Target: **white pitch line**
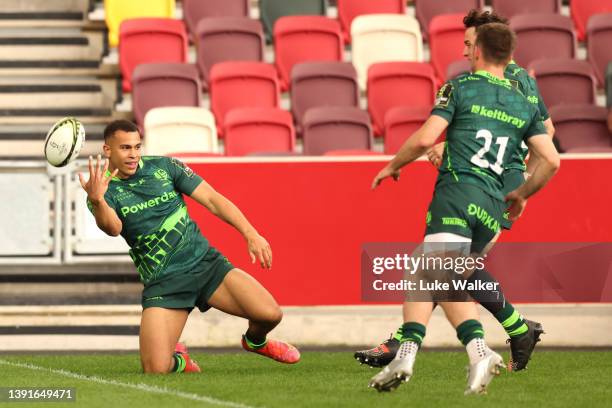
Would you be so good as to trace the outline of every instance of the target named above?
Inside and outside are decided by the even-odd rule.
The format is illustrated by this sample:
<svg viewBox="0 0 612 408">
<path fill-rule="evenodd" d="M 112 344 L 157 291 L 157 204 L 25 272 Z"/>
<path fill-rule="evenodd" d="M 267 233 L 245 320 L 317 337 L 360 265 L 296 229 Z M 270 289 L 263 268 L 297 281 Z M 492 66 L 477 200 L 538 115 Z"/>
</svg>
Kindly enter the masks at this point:
<svg viewBox="0 0 612 408">
<path fill-rule="evenodd" d="M 55 369 L 24 363 L 16 363 L 0 359 L 0 364 L 29 369 L 49 372 L 80 380 L 88 381 L 100 384 L 110 385 L 124 387 L 152 393 L 163 394 L 200 402 L 204 402 L 219 406 L 237 408 L 255 408 L 248 405 L 218 399 L 197 394 L 178 391 L 162 387 L 140 383 L 136 384 L 132 383 L 126 383 L 114 380 L 109 380 L 93 376 L 88 376 L 60 369 Z"/>
</svg>

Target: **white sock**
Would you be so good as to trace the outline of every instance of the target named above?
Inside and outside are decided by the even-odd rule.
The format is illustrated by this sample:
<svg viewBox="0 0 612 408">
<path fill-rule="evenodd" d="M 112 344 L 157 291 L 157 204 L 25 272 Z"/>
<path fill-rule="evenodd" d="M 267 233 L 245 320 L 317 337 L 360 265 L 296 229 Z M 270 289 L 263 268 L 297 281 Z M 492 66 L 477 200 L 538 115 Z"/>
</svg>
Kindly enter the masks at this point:
<svg viewBox="0 0 612 408">
<path fill-rule="evenodd" d="M 490 349 L 486 344 L 483 338 L 474 338 L 466 345 L 466 349 L 468 354 L 469 360 L 471 365 L 475 364 L 479 362 L 489 354 Z"/>
<path fill-rule="evenodd" d="M 409 356 L 410 355 L 416 356 L 417 353 L 419 348 L 418 344 L 412 341 L 406 341 L 401 343 L 400 347 L 395 357 L 395 359 L 403 359 Z"/>
</svg>

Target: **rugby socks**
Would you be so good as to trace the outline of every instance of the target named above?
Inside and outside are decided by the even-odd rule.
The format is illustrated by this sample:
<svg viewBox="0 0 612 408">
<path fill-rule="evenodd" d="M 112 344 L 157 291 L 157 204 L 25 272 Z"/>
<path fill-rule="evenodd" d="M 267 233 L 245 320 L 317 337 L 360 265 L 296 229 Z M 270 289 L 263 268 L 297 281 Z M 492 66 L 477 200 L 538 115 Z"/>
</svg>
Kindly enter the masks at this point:
<svg viewBox="0 0 612 408">
<path fill-rule="evenodd" d="M 521 335 L 527 333 L 528 327 L 524 319 L 514 308 L 510 303 L 506 303 L 503 309 L 493 315 L 502 325 L 507 334 L 511 337 L 516 337 Z"/>
<path fill-rule="evenodd" d="M 469 358 L 470 364 L 475 364 L 484 358 L 487 354 L 488 348 L 484 340 L 484 331 L 482 325 L 478 320 L 471 319 L 465 321 L 457 326 L 456 330 L 458 338 L 465 347 Z"/>
<path fill-rule="evenodd" d="M 248 331 L 247 334 L 243 335 L 245 341 L 249 348 L 253 349 L 251 350 L 256 350 L 261 348 L 265 346 L 266 345 L 268 341 L 264 337 L 263 341 L 257 342 L 252 341 L 247 337 Z"/>
<path fill-rule="evenodd" d="M 492 300 L 492 294 L 488 292 L 468 290 L 467 292 L 497 319 L 510 337 L 515 337 L 527 332 L 528 328 L 523 318 L 505 298 L 502 290 L 499 284 L 495 285 L 499 289 L 496 300 Z M 498 283 L 496 279 L 484 269 L 478 269 L 467 279 L 468 283 L 476 281 Z"/>
<path fill-rule="evenodd" d="M 402 343 L 409 341 L 415 343 L 419 347 L 420 347 L 425 336 L 426 332 L 426 327 L 420 323 L 414 322 L 407 322 L 402 325 L 401 329 L 402 333 L 401 339 L 398 340 Z"/>
<path fill-rule="evenodd" d="M 392 338 L 396 340 L 401 342 L 401 341 L 403 334 L 403 326 L 400 326 L 394 334 L 393 334 Z"/>
<path fill-rule="evenodd" d="M 171 371 L 172 372 L 180 373 L 184 372 L 184 371 L 186 367 L 186 361 L 182 353 L 176 352 L 173 355 L 174 365 Z"/>
</svg>

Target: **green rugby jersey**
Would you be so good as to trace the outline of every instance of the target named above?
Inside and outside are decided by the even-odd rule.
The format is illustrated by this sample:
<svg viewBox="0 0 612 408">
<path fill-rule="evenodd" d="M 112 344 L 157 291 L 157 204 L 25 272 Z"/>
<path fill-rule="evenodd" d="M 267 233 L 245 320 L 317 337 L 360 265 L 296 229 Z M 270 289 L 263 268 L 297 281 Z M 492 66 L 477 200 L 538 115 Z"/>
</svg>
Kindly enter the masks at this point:
<svg viewBox="0 0 612 408">
<path fill-rule="evenodd" d="M 503 200 L 502 190 L 503 186 L 502 174 L 512 155 L 519 149 L 522 142 L 533 135 L 546 133 L 537 108 L 527 101 L 526 97 L 516 90 L 508 79 L 499 79 L 485 71 L 479 71 L 473 74 L 466 74 L 446 82 L 438 92 L 432 114 L 440 116 L 449 122 L 444 152 L 436 187 L 454 183 L 466 183 L 475 185 L 494 197 Z"/>
<path fill-rule="evenodd" d="M 512 60 L 506 67 L 504 75 L 528 100 L 531 103 L 538 108 L 542 122 L 547 120 L 550 116 L 546 106 L 540 93 L 535 79 L 530 76 L 526 70 L 518 65 Z M 526 170 L 525 159 L 528 153 L 527 145 L 521 144 L 522 149 L 516 151 L 511 157 L 506 169 L 517 169 L 522 171 Z"/>
<path fill-rule="evenodd" d="M 140 279 L 146 286 L 169 276 L 188 272 L 195 267 L 208 250 L 209 243 L 189 216 L 182 194 L 190 195 L 203 180 L 181 161 L 172 158 L 152 156 L 143 156 L 134 175 L 126 179 L 113 178 L 104 197 L 109 206 L 114 209 L 122 222 L 121 235 L 131 248 L 129 253 L 140 275 Z M 93 208 L 88 200 L 88 207 L 93 213 Z"/>
</svg>

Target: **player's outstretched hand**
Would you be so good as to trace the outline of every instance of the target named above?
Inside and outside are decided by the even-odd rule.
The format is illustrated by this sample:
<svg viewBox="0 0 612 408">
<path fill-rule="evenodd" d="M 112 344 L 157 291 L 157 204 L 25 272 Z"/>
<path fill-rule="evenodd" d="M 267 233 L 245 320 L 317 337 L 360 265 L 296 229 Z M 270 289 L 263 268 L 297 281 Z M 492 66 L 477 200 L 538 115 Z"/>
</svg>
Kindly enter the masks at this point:
<svg viewBox="0 0 612 408">
<path fill-rule="evenodd" d="M 506 195 L 505 200 L 509 205 L 508 210 L 507 208 L 508 213 L 508 217 L 510 221 L 515 221 L 522 215 L 527 203 L 527 199 L 523 198 L 516 190 L 511 192 Z"/>
<path fill-rule="evenodd" d="M 247 237 L 247 241 L 248 249 L 252 262 L 252 263 L 259 262 L 262 268 L 269 269 L 272 267 L 272 251 L 270 246 L 266 239 L 256 233 L 252 235 Z"/>
<path fill-rule="evenodd" d="M 435 145 L 430 149 L 428 150 L 427 155 L 428 158 L 431 163 L 434 167 L 439 168 L 442 162 L 442 157 L 444 149 L 444 142 L 442 142 Z"/>
<path fill-rule="evenodd" d="M 110 175 L 106 175 L 109 165 L 108 159 L 105 159 L 103 163 L 99 154 L 97 157 L 96 165 L 93 164 L 93 158 L 89 155 L 89 178 L 86 183 L 82 173 L 78 173 L 79 180 L 82 187 L 86 192 L 90 201 L 93 202 L 98 202 L 104 199 L 104 195 L 106 192 L 111 179 L 118 174 L 118 169 L 115 169 Z"/>
<path fill-rule="evenodd" d="M 389 177 L 391 177 L 396 181 L 400 180 L 399 179 L 400 174 L 400 170 L 394 170 L 388 165 L 387 165 L 380 171 L 374 179 L 370 188 L 375 189 L 385 178 Z"/>
</svg>

